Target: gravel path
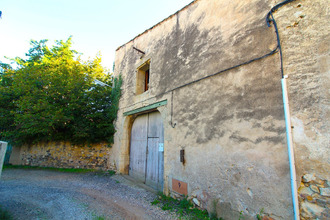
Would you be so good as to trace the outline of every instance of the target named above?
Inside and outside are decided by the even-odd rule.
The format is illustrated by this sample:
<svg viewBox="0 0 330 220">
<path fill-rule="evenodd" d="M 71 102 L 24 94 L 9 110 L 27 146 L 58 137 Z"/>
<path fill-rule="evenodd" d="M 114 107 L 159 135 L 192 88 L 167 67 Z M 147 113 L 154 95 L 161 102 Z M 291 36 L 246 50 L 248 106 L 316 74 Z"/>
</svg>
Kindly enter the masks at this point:
<svg viewBox="0 0 330 220">
<path fill-rule="evenodd" d="M 176 216 L 162 210 L 156 206 L 152 206 L 151 203 L 157 196 L 154 192 L 146 189 L 126 178 L 120 175 L 111 176 L 107 176 L 90 173 L 85 174 L 67 173 L 53 171 L 37 170 L 7 169 L 3 171 L 0 182 L 0 205 L 11 214 L 16 219 L 100 219 L 99 217 L 106 219 L 176 219 Z"/>
</svg>

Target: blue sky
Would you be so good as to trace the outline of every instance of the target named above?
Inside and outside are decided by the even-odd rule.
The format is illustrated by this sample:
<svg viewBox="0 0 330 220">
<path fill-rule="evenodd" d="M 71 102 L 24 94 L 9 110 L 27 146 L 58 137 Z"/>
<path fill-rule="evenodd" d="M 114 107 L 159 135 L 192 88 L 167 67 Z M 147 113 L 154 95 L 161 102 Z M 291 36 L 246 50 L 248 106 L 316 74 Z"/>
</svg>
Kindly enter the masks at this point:
<svg viewBox="0 0 330 220">
<path fill-rule="evenodd" d="M 82 59 L 94 58 L 99 51 L 102 56 L 102 65 L 112 70 L 115 52 L 117 48 L 152 26 L 189 4 L 193 0 L 83 0 L 0 0 L 0 11 L 2 11 L 2 19 L 0 19 L 0 61 L 5 62 L 9 62 L 3 57 L 5 56 L 13 58 L 17 56 L 23 57 L 30 47 L 29 43 L 31 39 L 36 40 L 47 39 L 52 43 L 56 40 L 66 40 L 71 34 L 73 37 L 73 49 L 84 54 Z"/>
</svg>

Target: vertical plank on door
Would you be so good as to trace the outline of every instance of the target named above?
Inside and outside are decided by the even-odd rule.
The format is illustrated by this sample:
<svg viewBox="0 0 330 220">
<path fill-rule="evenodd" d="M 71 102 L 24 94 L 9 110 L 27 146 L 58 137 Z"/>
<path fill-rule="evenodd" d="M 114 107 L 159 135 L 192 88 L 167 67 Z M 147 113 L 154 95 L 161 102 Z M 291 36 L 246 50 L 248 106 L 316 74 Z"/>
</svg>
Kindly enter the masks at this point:
<svg viewBox="0 0 330 220">
<path fill-rule="evenodd" d="M 164 152 L 162 151 L 158 151 L 158 183 L 157 190 L 158 190 L 162 192 L 163 190 L 164 171 Z M 160 143 L 164 143 L 162 142 L 164 141 L 160 142 Z M 160 138 L 159 140 L 161 140 Z"/>
<path fill-rule="evenodd" d="M 149 119 L 148 126 L 149 126 L 148 133 L 148 137 L 156 137 L 160 138 L 164 135 L 162 135 L 163 131 L 163 125 L 161 115 L 159 112 L 151 112 L 153 113 L 149 113 Z"/>
<path fill-rule="evenodd" d="M 146 184 L 156 189 L 158 188 L 159 171 L 158 156 L 158 152 L 159 138 L 148 138 L 148 146 L 147 163 L 146 180 Z"/>
<path fill-rule="evenodd" d="M 137 180 L 143 182 L 145 181 L 146 159 L 147 141 L 148 119 L 148 115 L 146 114 L 147 115 L 142 115 L 136 118 L 133 124 L 131 132 L 130 156 L 130 164 L 129 175 L 136 179 Z"/>
<path fill-rule="evenodd" d="M 149 140 L 153 139 L 151 138 L 157 138 L 157 144 L 155 140 L 151 142 L 154 146 L 152 148 L 154 151 L 153 161 L 150 165 L 154 167 L 149 169 L 153 172 L 155 173 L 147 173 L 147 178 L 154 182 L 155 183 L 153 187 L 161 191 L 163 190 L 163 179 L 164 161 L 163 156 L 164 158 L 164 153 L 163 151 L 159 151 L 159 143 L 164 143 L 164 130 L 163 123 L 160 112 L 151 112 L 153 113 L 149 113 L 148 132 L 148 140 Z M 150 175 L 150 178 L 148 178 L 148 175 Z M 149 141 L 148 141 L 148 145 L 149 145 Z M 148 164 L 147 166 L 149 166 L 149 163 Z M 156 183 L 156 188 L 155 186 Z"/>
</svg>

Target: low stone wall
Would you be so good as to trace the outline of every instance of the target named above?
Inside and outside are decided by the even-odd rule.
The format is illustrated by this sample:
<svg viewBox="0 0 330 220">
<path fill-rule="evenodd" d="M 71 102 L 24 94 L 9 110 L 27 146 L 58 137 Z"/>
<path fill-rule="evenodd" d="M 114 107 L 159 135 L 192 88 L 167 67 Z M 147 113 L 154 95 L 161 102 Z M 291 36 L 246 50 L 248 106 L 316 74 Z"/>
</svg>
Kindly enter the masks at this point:
<svg viewBox="0 0 330 220">
<path fill-rule="evenodd" d="M 328 212 L 330 205 L 330 183 L 326 180 L 318 177 L 314 174 L 305 174 L 302 178 L 301 184 L 298 191 L 299 192 L 300 208 L 301 219 L 315 219 L 313 218 L 322 219 L 329 219 L 330 215 Z"/>
<path fill-rule="evenodd" d="M 13 150 L 14 155 L 11 156 L 15 159 L 13 164 L 46 167 L 69 168 L 97 169 L 102 170 L 106 170 L 110 169 L 115 170 L 115 167 L 108 163 L 108 158 L 112 149 L 106 144 L 99 144 L 88 146 L 73 145 L 69 143 L 60 142 L 56 143 L 46 143 L 29 146 L 23 146 L 18 150 Z M 15 155 L 18 153 L 20 155 Z"/>
<path fill-rule="evenodd" d="M 1 176 L 3 165 L 6 152 L 7 148 L 7 143 L 5 142 L 0 141 L 0 179 L 1 177 Z"/>
</svg>

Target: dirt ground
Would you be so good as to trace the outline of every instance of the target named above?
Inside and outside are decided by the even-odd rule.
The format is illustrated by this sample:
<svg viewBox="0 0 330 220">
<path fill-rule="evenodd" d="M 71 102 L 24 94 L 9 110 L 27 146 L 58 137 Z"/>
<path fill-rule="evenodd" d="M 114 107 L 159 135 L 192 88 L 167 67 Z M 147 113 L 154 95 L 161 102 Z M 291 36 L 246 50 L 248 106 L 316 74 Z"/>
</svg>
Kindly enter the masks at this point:
<svg viewBox="0 0 330 220">
<path fill-rule="evenodd" d="M 0 182 L 0 205 L 12 215 L 16 219 L 22 219 L 26 220 L 31 219 L 177 219 L 174 215 L 162 210 L 156 206 L 152 206 L 151 203 L 157 196 L 155 193 L 128 179 L 120 175 L 108 176 L 92 173 L 82 174 L 40 170 L 12 169 L 7 169 L 3 171 Z"/>
</svg>

